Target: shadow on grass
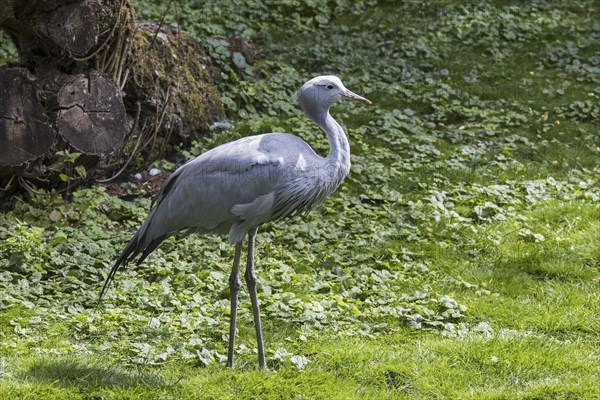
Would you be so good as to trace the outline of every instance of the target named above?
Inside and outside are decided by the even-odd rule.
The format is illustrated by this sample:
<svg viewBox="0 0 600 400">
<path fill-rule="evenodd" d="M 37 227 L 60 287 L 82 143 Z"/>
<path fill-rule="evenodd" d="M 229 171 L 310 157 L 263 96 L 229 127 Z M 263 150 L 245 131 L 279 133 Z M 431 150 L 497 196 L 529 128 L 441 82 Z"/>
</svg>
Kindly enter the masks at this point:
<svg viewBox="0 0 600 400">
<path fill-rule="evenodd" d="M 44 357 L 37 357 L 26 361 L 21 366 L 21 370 L 16 377 L 29 382 L 48 383 L 65 387 L 84 386 L 121 387 L 147 386 L 162 387 L 171 385 L 165 379 L 151 372 L 134 369 L 129 370 L 97 360 L 90 360 L 71 357 L 52 358 Z"/>
</svg>

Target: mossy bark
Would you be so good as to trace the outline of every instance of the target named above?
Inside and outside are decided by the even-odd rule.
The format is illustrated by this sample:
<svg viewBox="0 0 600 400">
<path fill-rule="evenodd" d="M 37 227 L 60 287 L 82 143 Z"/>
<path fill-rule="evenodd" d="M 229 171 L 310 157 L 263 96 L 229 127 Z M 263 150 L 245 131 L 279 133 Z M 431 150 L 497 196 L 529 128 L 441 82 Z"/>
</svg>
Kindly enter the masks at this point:
<svg viewBox="0 0 600 400">
<path fill-rule="evenodd" d="M 166 27 L 159 27 L 156 23 L 142 22 L 137 24 L 137 29 L 132 39 L 129 78 L 124 86 L 126 107 L 130 110 L 140 109 L 138 125 L 146 127 L 142 133 L 144 150 L 151 158 L 156 157 L 165 144 L 173 144 L 188 141 L 205 133 L 213 121 L 223 118 L 224 112 L 214 83 L 220 73 L 212 65 L 210 58 L 202 47 L 190 36 Z"/>
</svg>

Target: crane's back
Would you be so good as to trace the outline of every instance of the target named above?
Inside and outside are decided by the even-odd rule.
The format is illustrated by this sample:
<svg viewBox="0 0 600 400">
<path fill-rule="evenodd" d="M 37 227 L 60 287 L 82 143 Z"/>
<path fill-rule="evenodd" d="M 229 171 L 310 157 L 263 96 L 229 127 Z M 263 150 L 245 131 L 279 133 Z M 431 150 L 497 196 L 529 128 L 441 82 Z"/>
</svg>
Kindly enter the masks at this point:
<svg viewBox="0 0 600 400">
<path fill-rule="evenodd" d="M 294 135 L 283 133 L 271 133 L 243 138 L 217 147 L 188 162 L 173 173 L 156 197 L 156 204 L 141 228 L 140 245 L 149 243 L 156 238 L 179 231 L 199 232 L 230 233 L 229 241 L 241 240 L 248 229 L 276 219 L 295 215 L 309 210 L 323 201 L 327 194 L 336 188 L 340 182 L 332 181 L 326 159 L 318 156 L 306 142 Z"/>
</svg>

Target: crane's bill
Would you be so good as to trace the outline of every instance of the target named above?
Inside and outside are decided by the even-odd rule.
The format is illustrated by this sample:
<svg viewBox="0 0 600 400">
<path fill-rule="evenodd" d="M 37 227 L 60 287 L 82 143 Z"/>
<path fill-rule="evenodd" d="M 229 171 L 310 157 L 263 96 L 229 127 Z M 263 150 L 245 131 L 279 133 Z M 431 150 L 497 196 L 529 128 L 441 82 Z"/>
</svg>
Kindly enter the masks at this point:
<svg viewBox="0 0 600 400">
<path fill-rule="evenodd" d="M 350 99 L 362 102 L 366 104 L 372 104 L 372 102 L 366 98 L 356 94 L 347 89 L 341 93 L 342 95 L 343 96 Z"/>
</svg>

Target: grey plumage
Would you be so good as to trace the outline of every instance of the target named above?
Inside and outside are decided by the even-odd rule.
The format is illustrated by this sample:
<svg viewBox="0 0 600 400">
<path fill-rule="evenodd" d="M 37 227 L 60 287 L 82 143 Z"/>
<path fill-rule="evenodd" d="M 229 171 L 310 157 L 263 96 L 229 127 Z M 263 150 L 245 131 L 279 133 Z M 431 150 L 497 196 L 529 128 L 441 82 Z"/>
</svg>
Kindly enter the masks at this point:
<svg viewBox="0 0 600 400">
<path fill-rule="evenodd" d="M 168 178 L 153 200 L 153 207 L 148 216 L 115 263 L 103 287 L 100 297 L 105 293 L 120 266 L 135 260 L 140 263 L 165 239 L 178 232 L 227 234 L 229 242 L 237 247 L 230 284 L 232 288 L 232 321 L 228 365 L 233 367 L 233 342 L 235 334 L 235 307 L 237 300 L 239 257 L 244 236 L 249 235 L 249 250 L 246 277 L 253 305 L 259 352 L 259 366 L 264 367 L 260 318 L 256 296 L 252 258 L 254 238 L 257 228 L 264 223 L 305 213 L 317 206 L 340 185 L 350 169 L 350 149 L 344 130 L 329 114 L 329 107 L 340 98 L 350 98 L 370 104 L 370 101 L 347 90 L 339 78 L 332 76 L 319 76 L 305 83 L 298 92 L 298 100 L 305 114 L 324 130 L 329 140 L 330 151 L 327 157 L 319 157 L 303 139 L 287 133 L 271 133 L 243 138 L 224 144 L 204 153 L 180 167 Z"/>
</svg>

